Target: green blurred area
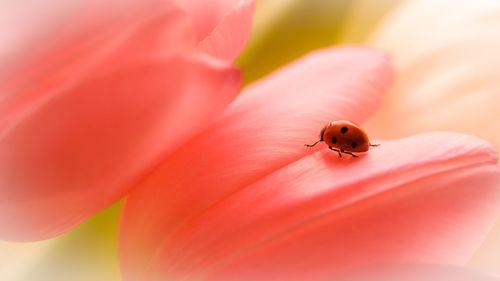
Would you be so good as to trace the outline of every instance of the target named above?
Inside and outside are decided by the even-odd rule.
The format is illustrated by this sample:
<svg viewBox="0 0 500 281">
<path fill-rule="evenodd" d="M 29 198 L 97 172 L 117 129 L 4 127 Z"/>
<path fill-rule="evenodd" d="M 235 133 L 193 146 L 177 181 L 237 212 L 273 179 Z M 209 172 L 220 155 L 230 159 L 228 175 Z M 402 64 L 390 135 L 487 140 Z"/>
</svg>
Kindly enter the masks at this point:
<svg viewBox="0 0 500 281">
<path fill-rule="evenodd" d="M 339 44 L 356 44 L 363 43 L 383 17 L 403 0 L 271 0 L 256 0 L 256 11 L 252 36 L 245 49 L 238 59 L 237 64 L 241 66 L 243 70 L 246 84 L 256 80 L 282 65 L 295 59 L 306 53 L 316 49 Z"/>
</svg>

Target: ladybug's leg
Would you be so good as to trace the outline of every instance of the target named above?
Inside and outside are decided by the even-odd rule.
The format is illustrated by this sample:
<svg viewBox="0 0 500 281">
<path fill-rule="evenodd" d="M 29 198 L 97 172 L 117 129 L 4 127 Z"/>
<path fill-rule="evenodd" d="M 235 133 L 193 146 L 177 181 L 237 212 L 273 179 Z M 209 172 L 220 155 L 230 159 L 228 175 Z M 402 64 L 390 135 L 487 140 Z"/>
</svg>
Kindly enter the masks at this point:
<svg viewBox="0 0 500 281">
<path fill-rule="evenodd" d="M 347 154 L 348 154 L 354 157 L 359 157 L 359 156 L 351 152 L 341 150 L 343 151 L 340 152 Z"/>
<path fill-rule="evenodd" d="M 339 157 L 342 157 L 341 151 L 330 146 L 329 145 L 329 149 L 333 150 L 334 151 L 338 152 Z"/>
<path fill-rule="evenodd" d="M 380 144 L 373 144 L 369 143 L 369 146 L 374 147 L 380 146 Z"/>
<path fill-rule="evenodd" d="M 308 147 L 312 147 L 316 145 L 318 143 L 322 141 L 323 140 L 319 140 L 313 144 L 304 144 L 304 146 Z"/>
</svg>

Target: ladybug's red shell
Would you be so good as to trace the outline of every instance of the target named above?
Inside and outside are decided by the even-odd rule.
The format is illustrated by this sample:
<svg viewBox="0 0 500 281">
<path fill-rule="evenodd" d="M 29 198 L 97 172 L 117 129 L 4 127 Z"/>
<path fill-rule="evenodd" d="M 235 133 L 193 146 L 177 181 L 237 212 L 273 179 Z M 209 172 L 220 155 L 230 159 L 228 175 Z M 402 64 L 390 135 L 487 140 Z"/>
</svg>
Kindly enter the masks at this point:
<svg viewBox="0 0 500 281">
<path fill-rule="evenodd" d="M 368 151 L 370 144 L 367 134 L 359 127 L 355 124 L 351 122 L 347 121 L 333 121 L 327 125 L 323 128 L 320 134 L 320 139 L 325 142 L 329 146 L 338 149 L 342 151 L 355 152 L 364 152 Z"/>
</svg>

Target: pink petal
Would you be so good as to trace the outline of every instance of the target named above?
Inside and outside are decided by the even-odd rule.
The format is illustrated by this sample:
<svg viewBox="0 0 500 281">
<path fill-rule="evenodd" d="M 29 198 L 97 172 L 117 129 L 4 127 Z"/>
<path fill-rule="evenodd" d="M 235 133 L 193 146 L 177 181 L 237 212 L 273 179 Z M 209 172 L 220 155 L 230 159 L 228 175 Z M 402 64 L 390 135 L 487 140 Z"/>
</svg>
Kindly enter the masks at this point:
<svg viewBox="0 0 500 281">
<path fill-rule="evenodd" d="M 355 268 L 344 273 L 340 277 L 336 277 L 335 280 L 342 281 L 402 281 L 400 280 L 409 281 L 499 281 L 500 277 L 484 273 L 468 270 L 467 268 L 435 264 L 377 264 L 366 267 Z"/>
<path fill-rule="evenodd" d="M 449 133 L 431 133 L 388 142 L 358 159 L 345 157 L 341 159 L 326 148 L 283 167 L 213 204 L 202 212 L 188 219 L 164 239 L 149 267 L 146 280 L 321 280 L 330 280 L 341 270 L 375 263 L 402 262 L 464 264 L 477 248 L 492 225 L 500 210 L 500 169 L 497 165 L 496 153 L 490 145 L 476 138 Z"/>
<path fill-rule="evenodd" d="M 219 24 L 214 28 L 212 32 L 199 43 L 198 48 L 201 51 L 222 59 L 233 60 L 245 45 L 250 35 L 252 24 L 252 19 L 254 8 L 254 2 L 245 0 L 239 2 L 237 6 L 223 18 L 221 20 Z"/>
<path fill-rule="evenodd" d="M 94 213 L 116 201 L 167 155 L 223 110 L 239 91 L 240 77 L 237 70 L 224 64 L 204 58 L 187 57 L 132 65 L 127 69 L 114 72 L 95 71 L 93 76 L 72 81 L 26 111 L 16 116 L 0 134 L 0 238 L 22 241 L 47 238 L 62 233 Z"/>
<path fill-rule="evenodd" d="M 253 4 L 253 0 L 214 0 L 210 1 L 200 0 L 169 0 L 177 6 L 181 8 L 191 16 L 195 22 L 197 33 L 197 37 L 199 41 L 210 35 L 215 28 L 222 22 L 226 16 L 231 16 L 232 13 L 239 13 L 241 9 L 249 9 Z M 250 26 L 246 27 L 250 29 Z M 244 21 L 239 22 L 243 23 Z"/>
<path fill-rule="evenodd" d="M 70 62 L 74 63 L 75 59 L 69 56 L 79 52 L 78 57 L 87 52 L 97 53 L 106 50 L 131 37 L 136 36 L 134 43 L 141 42 L 146 45 L 150 44 L 149 48 L 159 47 L 152 43 L 159 42 L 166 37 L 166 31 L 175 36 L 175 40 L 171 40 L 161 47 L 168 50 L 177 49 L 186 50 L 186 38 L 190 38 L 189 43 L 194 45 L 193 29 L 188 19 L 174 7 L 168 4 L 145 0 L 111 0 L 107 1 L 89 0 L 69 0 L 64 3 L 55 2 L 39 4 L 34 1 L 21 0 L 0 7 L 3 13 L 8 14 L 4 29 L 16 31 L 12 34 L 0 39 L 14 46 L 2 56 L 2 68 L 0 74 L 4 75 L 12 72 L 12 67 L 18 68 L 22 64 L 26 70 L 31 70 L 33 65 L 25 66 L 26 63 L 49 65 L 62 61 L 66 64 Z M 149 52 L 136 50 L 136 55 Z M 157 32 L 152 36 L 153 28 Z"/>
<path fill-rule="evenodd" d="M 29 49 L 33 52 L 37 52 L 46 45 L 52 44 L 54 42 L 67 35 L 65 31 L 70 29 L 74 32 L 85 26 L 93 25 L 97 22 L 105 21 L 123 12 L 128 8 L 122 3 L 131 1 L 125 0 L 110 0 L 106 1 L 92 0 L 53 0 L 49 1 L 35 0 L 7 0 L 0 2 L 0 57 L 3 63 L 16 53 L 22 50 L 25 52 Z M 42 36 L 50 37 L 51 40 L 42 40 Z M 86 14 L 86 18 L 77 16 L 82 14 Z M 55 37 L 54 33 L 55 31 L 59 31 Z M 52 32 L 52 36 L 48 35 Z"/>
<path fill-rule="evenodd" d="M 268 78 L 248 87 L 226 111 L 216 124 L 201 132 L 166 161 L 128 197 L 123 213 L 121 237 L 122 269 L 127 280 L 136 280 L 158 246 L 164 238 L 189 217 L 202 213 L 208 207 L 271 172 L 315 151 L 304 147 L 304 143 L 315 141 L 321 128 L 328 122 L 335 119 L 346 119 L 361 123 L 373 113 L 392 78 L 387 58 L 379 53 L 368 49 L 358 48 L 322 49 L 275 73 Z"/>
<path fill-rule="evenodd" d="M 500 148 L 500 135 L 498 131 L 500 120 L 500 103 L 498 71 L 500 67 L 500 57 L 497 52 L 500 48 L 500 2 L 487 0 L 470 1 L 464 0 L 447 0 L 441 1 L 424 0 L 420 1 L 407 1 L 392 13 L 378 29 L 372 39 L 371 44 L 387 51 L 394 56 L 399 79 L 370 126 L 376 136 L 392 138 L 432 130 L 451 130 L 476 135 L 488 140 Z M 384 125 L 392 121 L 394 125 L 389 131 Z M 451 8 L 452 12 L 443 15 L 443 11 Z"/>
<path fill-rule="evenodd" d="M 19 115 L 40 103 L 65 87 L 72 87 L 72 82 L 84 79 L 98 70 L 104 73 L 110 71 L 153 60 L 165 59 L 188 48 L 194 42 L 192 37 L 186 34 L 189 25 L 179 12 L 166 5 L 154 5 L 128 13 L 104 25 L 100 25 L 97 33 L 93 29 L 81 31 L 74 35 L 63 40 L 34 56 L 24 60 L 20 58 L 17 63 L 8 68 L 9 72 L 0 74 L 0 129 L 6 126 Z"/>
</svg>

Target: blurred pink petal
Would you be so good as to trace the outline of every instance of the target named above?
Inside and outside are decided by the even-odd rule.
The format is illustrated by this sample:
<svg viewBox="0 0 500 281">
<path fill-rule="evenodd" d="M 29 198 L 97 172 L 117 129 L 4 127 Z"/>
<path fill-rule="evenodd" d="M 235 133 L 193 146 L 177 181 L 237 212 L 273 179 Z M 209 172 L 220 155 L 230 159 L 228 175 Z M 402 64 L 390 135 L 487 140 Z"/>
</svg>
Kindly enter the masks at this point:
<svg viewBox="0 0 500 281">
<path fill-rule="evenodd" d="M 273 171 L 211 205 L 203 211 L 189 218 L 164 237 L 163 242 L 150 264 L 145 280 L 288 280 L 330 280 L 338 271 L 356 266 L 384 262 L 417 262 L 463 264 L 477 248 L 498 214 L 500 197 L 500 171 L 495 150 L 484 141 L 471 137 L 449 133 L 431 133 L 383 143 L 381 147 L 358 159 L 337 157 L 326 148 Z M 430 149 L 437 143 L 440 149 Z"/>
<path fill-rule="evenodd" d="M 1 61 L 0 78 L 4 75 L 12 74 L 13 69 L 25 68 L 20 72 L 31 71 L 33 65 L 45 67 L 51 66 L 55 69 L 59 68 L 61 60 L 64 64 L 75 63 L 75 54 L 88 56 L 89 53 L 98 54 L 110 49 L 119 47 L 121 42 L 128 40 L 137 45 L 139 41 L 146 45 L 151 44 L 148 50 L 136 50 L 136 56 L 148 54 L 164 40 L 162 45 L 163 53 L 173 49 L 178 49 L 186 50 L 187 44 L 194 45 L 195 39 L 191 22 L 182 12 L 167 3 L 161 3 L 157 1 L 117 0 L 104 1 L 90 0 L 86 1 L 76 0 L 69 0 L 62 4 L 60 0 L 50 3 L 33 0 L 20 0 L 16 2 L 7 0 L 7 3 L 2 3 L 0 7 L 7 17 L 4 17 L 6 31 L 15 30 L 13 34 L 9 36 L 9 32 L 4 32 L 0 38 L 0 42 L 13 45 L 4 49 L 0 56 Z M 170 40 L 175 36 L 175 41 Z M 155 36 L 151 36 L 154 30 Z M 84 59 L 79 61 L 90 61 Z"/>
<path fill-rule="evenodd" d="M 344 273 L 340 277 L 336 277 L 335 280 L 340 281 L 426 281 L 500 281 L 500 277 L 469 270 L 463 267 L 435 264 L 376 264 L 367 267 L 355 268 Z"/>
<path fill-rule="evenodd" d="M 499 120 L 500 103 L 498 71 L 500 67 L 500 2 L 487 0 L 472 1 L 464 0 L 446 0 L 442 1 L 424 0 L 405 1 L 406 2 L 390 16 L 385 21 L 374 34 L 372 41 L 372 45 L 386 50 L 393 55 L 399 79 L 391 92 L 386 98 L 381 109 L 371 122 L 370 130 L 379 137 L 392 138 L 430 130 L 449 130 L 477 135 L 488 140 L 500 148 Z M 384 126 L 391 123 L 396 124 L 389 131 Z M 446 9 L 446 16 L 442 15 Z"/>
<path fill-rule="evenodd" d="M 250 35 L 252 23 L 252 19 L 254 8 L 254 2 L 245 0 L 239 2 L 237 6 L 223 18 L 213 30 L 210 35 L 206 37 L 199 43 L 198 48 L 201 51 L 222 59 L 232 60 L 237 56 L 245 45 Z"/>
<path fill-rule="evenodd" d="M 225 21 L 225 17 L 229 16 L 230 17 L 241 12 L 246 13 L 244 10 L 248 10 L 248 12 L 253 13 L 253 0 L 215 0 L 211 1 L 201 0 L 168 0 L 184 10 L 194 20 L 198 41 L 201 41 L 212 33 L 221 23 Z M 246 32 L 251 29 L 251 21 L 242 21 L 238 22 L 243 25 L 239 27 Z"/>
<path fill-rule="evenodd" d="M 316 139 L 320 129 L 326 122 L 336 119 L 347 119 L 362 124 L 375 110 L 381 97 L 391 80 L 392 74 L 386 57 L 378 52 L 361 48 L 340 48 L 323 50 L 307 56 L 275 73 L 268 78 L 248 87 L 224 113 L 221 119 L 196 136 L 166 161 L 128 197 L 122 218 L 121 241 L 122 267 L 126 280 L 137 280 L 161 242 L 190 217 L 199 215 L 213 204 L 278 169 L 314 151 L 305 149 L 303 144 Z"/>
<path fill-rule="evenodd" d="M 49 46 L 40 53 L 28 58 L 21 56 L 8 68 L 8 72 L 0 73 L 0 130 L 6 126 L 19 115 L 61 91 L 61 88 L 70 87 L 78 81 L 93 75 L 97 71 L 104 73 L 118 69 L 122 69 L 156 60 L 165 59 L 187 49 L 193 44 L 195 38 L 189 35 L 189 25 L 179 12 L 166 5 L 155 5 L 127 13 L 104 25 L 88 26 L 82 30 L 70 36 L 64 37 L 59 43 Z M 98 33 L 92 28 L 98 28 Z M 85 16 L 89 14 L 82 12 Z"/>
<path fill-rule="evenodd" d="M 48 97 L 40 100 L 14 115 L 0 134 L 0 238 L 21 241 L 49 238 L 67 230 L 89 216 L 117 200 L 167 155 L 197 131 L 205 127 L 235 96 L 239 89 L 240 77 L 236 69 L 207 58 L 185 57 L 153 62 L 135 63 L 122 70 L 112 72 L 95 70 L 93 74 L 54 88 Z"/>
<path fill-rule="evenodd" d="M 46 59 L 54 55 L 62 57 L 59 53 L 77 49 L 83 45 L 88 50 L 101 51 L 109 46 L 102 41 L 111 37 L 120 39 L 120 34 L 126 34 L 137 20 L 130 15 L 139 15 L 146 19 L 157 16 L 157 21 L 174 22 L 174 17 L 183 17 L 182 27 L 169 29 L 177 33 L 181 43 L 184 37 L 189 37 L 193 48 L 198 43 L 201 51 L 223 59 L 232 60 L 240 51 L 249 37 L 252 23 L 253 9 L 253 1 L 249 0 L 190 1 L 170 0 L 111 0 L 107 1 L 89 0 L 57 0 L 49 2 L 37 0 L 6 0 L 0 4 L 0 82 L 3 75 L 10 74 L 21 65 L 29 65 L 20 69 L 18 73 L 23 73 L 35 64 L 40 64 L 39 58 Z M 158 17 L 159 11 L 164 10 L 166 5 L 170 10 L 183 9 L 182 14 L 164 14 Z M 182 43 L 161 44 L 165 52 L 174 47 L 182 46 Z M 44 65 L 52 66 L 57 69 L 58 63 L 43 62 Z M 149 44 L 148 40 L 135 38 L 135 42 Z M 160 38 L 161 30 L 157 27 L 155 35 Z M 147 50 L 136 54 L 151 54 Z M 190 49 L 185 46 L 182 50 Z"/>
</svg>

